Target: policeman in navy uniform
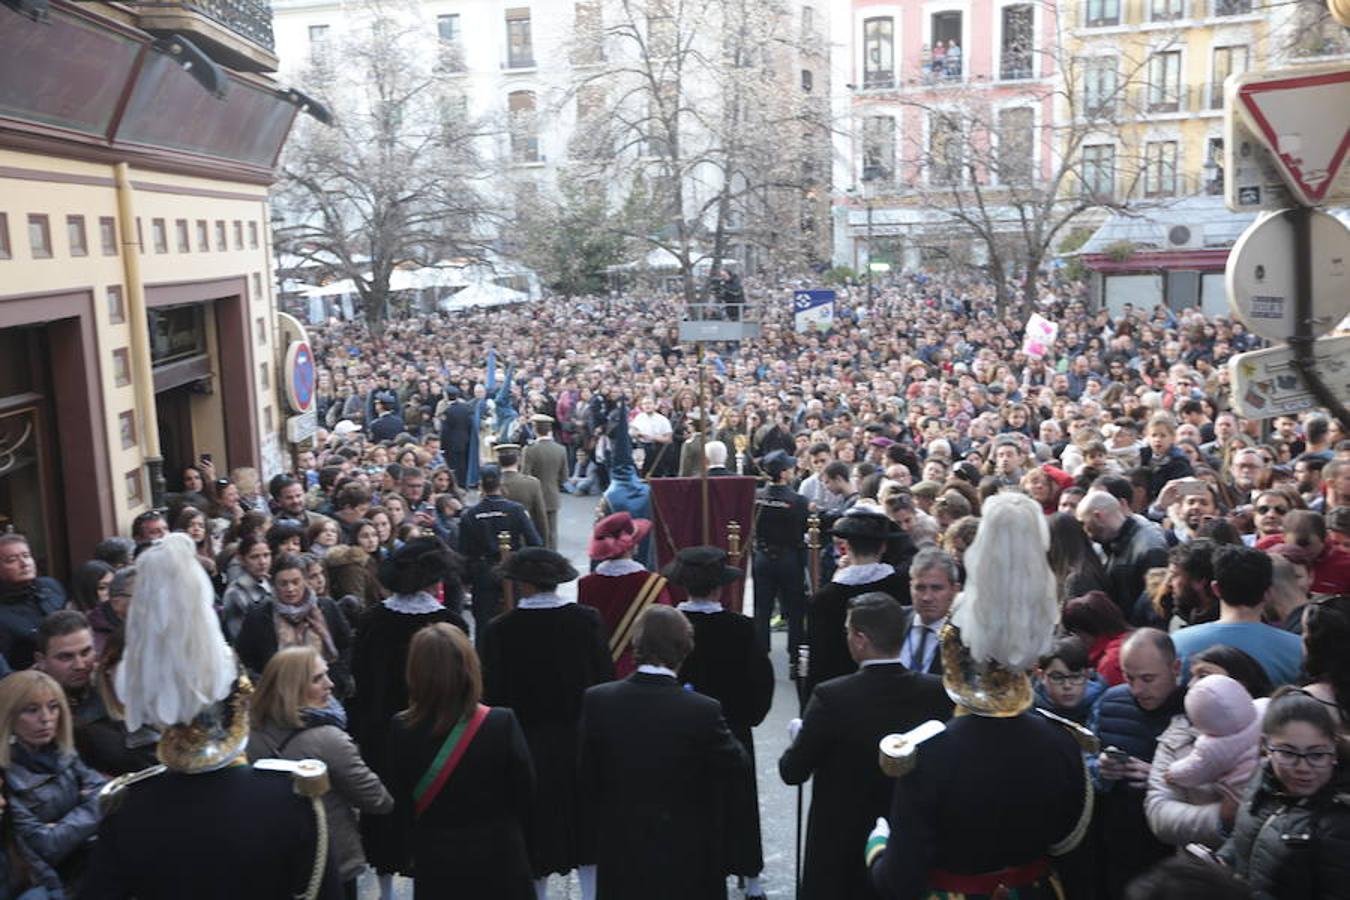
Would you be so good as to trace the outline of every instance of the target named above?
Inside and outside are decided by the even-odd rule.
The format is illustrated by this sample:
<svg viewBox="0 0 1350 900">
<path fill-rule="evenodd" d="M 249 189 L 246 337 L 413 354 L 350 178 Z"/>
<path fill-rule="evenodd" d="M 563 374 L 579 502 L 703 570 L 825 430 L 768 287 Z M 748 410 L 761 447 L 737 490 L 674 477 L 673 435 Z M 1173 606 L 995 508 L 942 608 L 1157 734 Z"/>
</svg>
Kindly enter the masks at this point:
<svg viewBox="0 0 1350 900">
<path fill-rule="evenodd" d="M 755 500 L 754 543 L 752 559 L 754 591 L 754 618 L 757 638 L 767 654 L 770 645 L 769 626 L 776 599 L 788 623 L 788 644 L 789 662 L 796 658 L 797 649 L 805 638 L 805 572 L 806 558 L 804 541 L 809 513 L 809 501 L 789 487 L 788 482 L 795 467 L 795 460 L 781 449 L 766 455 L 760 464 L 771 483 L 758 491 Z"/>
<path fill-rule="evenodd" d="M 487 624 L 500 612 L 502 592 L 501 578 L 492 570 L 500 562 L 499 533 L 509 533 L 511 549 L 543 546 L 540 536 L 522 504 L 506 499 L 501 495 L 502 473 L 499 466 L 490 464 L 480 470 L 480 489 L 482 499 L 462 514 L 459 539 L 459 551 L 465 556 L 473 595 L 473 609 L 476 639 L 480 641 Z"/>
</svg>

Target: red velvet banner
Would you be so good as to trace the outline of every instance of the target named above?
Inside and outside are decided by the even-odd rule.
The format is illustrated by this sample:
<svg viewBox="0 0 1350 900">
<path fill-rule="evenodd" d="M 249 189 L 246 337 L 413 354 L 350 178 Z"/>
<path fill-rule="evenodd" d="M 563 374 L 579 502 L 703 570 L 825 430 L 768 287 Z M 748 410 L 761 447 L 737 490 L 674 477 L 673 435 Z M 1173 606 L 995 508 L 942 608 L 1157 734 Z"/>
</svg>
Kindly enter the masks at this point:
<svg viewBox="0 0 1350 900">
<path fill-rule="evenodd" d="M 659 568 L 671 562 L 679 549 L 704 544 L 703 527 L 702 478 L 657 478 L 649 481 L 654 523 L 652 533 Z M 745 475 L 707 478 L 708 500 L 709 544 L 729 551 L 727 524 L 734 521 L 740 524 L 740 557 L 734 563 L 744 571 L 748 568 L 753 532 L 754 497 L 758 480 Z M 721 601 L 725 608 L 738 612 L 742 609 L 745 582 L 744 577 L 723 589 Z M 671 584 L 670 589 L 677 603 L 687 598 L 682 590 Z"/>
</svg>

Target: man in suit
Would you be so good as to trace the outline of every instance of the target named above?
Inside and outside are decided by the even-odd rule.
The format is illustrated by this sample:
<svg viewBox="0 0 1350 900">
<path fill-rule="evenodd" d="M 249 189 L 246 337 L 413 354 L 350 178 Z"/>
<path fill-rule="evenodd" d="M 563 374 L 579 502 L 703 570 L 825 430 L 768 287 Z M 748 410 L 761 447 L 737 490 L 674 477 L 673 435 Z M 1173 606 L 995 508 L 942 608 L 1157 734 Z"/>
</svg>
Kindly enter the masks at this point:
<svg viewBox="0 0 1350 900">
<path fill-rule="evenodd" d="M 503 496 L 523 506 L 539 534 L 544 546 L 550 546 L 549 520 L 542 487 L 539 480 L 520 471 L 521 447 L 516 444 L 497 444 L 495 448 L 502 475 L 501 492 Z"/>
<path fill-rule="evenodd" d="M 940 635 L 955 597 L 961 588 L 959 567 L 952 555 L 935 547 L 927 547 L 916 554 L 909 568 L 912 607 L 906 610 L 900 660 L 909 669 L 936 675 L 942 675 L 942 663 L 940 649 Z"/>
<path fill-rule="evenodd" d="M 672 607 L 651 606 L 639 617 L 633 646 L 639 670 L 626 679 L 589 688 L 584 697 L 580 765 L 584 815 L 580 827 L 596 840 L 596 900 L 725 900 L 727 873 L 720 823 L 722 797 L 736 782 L 750 777 L 746 752 L 729 730 L 718 701 L 681 688 L 675 674 L 693 647 L 693 630 L 685 615 Z"/>
<path fill-rule="evenodd" d="M 546 547 L 556 550 L 558 531 L 557 521 L 562 487 L 568 478 L 567 451 L 553 438 L 554 419 L 548 415 L 536 414 L 530 418 L 536 433 L 536 440 L 525 448 L 521 468 L 524 475 L 536 478 L 540 483 L 547 523 Z"/>
<path fill-rule="evenodd" d="M 441 446 L 448 466 L 454 474 L 459 487 L 463 488 L 467 486 L 470 442 L 476 439 L 473 406 L 464 400 L 458 388 L 451 386 L 446 388 L 446 396 L 451 401 L 443 416 L 441 428 Z"/>
</svg>

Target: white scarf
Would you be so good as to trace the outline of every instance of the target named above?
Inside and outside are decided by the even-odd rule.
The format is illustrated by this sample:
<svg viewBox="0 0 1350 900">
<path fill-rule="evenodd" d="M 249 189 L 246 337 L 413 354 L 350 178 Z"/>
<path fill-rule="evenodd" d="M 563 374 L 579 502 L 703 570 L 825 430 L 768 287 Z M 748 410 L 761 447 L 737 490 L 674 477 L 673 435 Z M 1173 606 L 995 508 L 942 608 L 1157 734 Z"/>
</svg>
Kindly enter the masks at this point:
<svg viewBox="0 0 1350 900">
<path fill-rule="evenodd" d="M 724 608 L 719 601 L 703 599 L 691 599 L 680 603 L 677 607 L 678 610 L 685 613 L 719 613 L 724 611 Z"/>
<path fill-rule="evenodd" d="M 426 614 L 440 611 L 444 608 L 436 598 L 426 591 L 420 591 L 414 594 L 394 594 L 382 601 L 382 605 L 394 612 L 408 614 Z"/>
<path fill-rule="evenodd" d="M 522 599 L 517 603 L 517 608 L 524 609 L 549 609 L 558 608 L 575 602 L 574 600 L 566 599 L 552 592 L 536 594 Z"/>
<path fill-rule="evenodd" d="M 610 576 L 620 576 L 647 571 L 643 565 L 632 559 L 608 559 L 599 563 L 594 570 L 595 574 Z"/>
<path fill-rule="evenodd" d="M 894 567 L 887 563 L 877 562 L 849 566 L 836 571 L 831 580 L 835 583 L 850 586 L 854 586 L 879 581 L 895 573 Z"/>
<path fill-rule="evenodd" d="M 677 674 L 672 670 L 663 666 L 648 664 L 643 664 L 638 666 L 637 670 L 639 673 L 651 675 L 662 675 L 675 678 Z"/>
</svg>

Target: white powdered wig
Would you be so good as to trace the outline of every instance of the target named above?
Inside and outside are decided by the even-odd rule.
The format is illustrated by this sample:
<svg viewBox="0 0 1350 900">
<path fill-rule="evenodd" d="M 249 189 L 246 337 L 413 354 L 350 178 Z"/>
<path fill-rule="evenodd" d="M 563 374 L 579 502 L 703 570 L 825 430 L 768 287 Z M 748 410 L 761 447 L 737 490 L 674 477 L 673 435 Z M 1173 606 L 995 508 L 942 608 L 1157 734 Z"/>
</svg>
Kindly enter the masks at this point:
<svg viewBox="0 0 1350 900">
<path fill-rule="evenodd" d="M 1039 504 L 1025 494 L 1009 491 L 996 494 L 983 504 L 979 530 L 963 559 L 968 572 L 964 588 L 956 600 L 951 618 L 976 663 L 992 659 L 1008 668 L 1021 671 L 1031 668 L 1051 647 L 1054 627 L 1059 620 L 1056 581 L 1047 561 L 1049 534 L 1045 516 Z"/>
<path fill-rule="evenodd" d="M 127 727 L 131 732 L 146 724 L 160 728 L 190 722 L 205 708 L 228 697 L 237 676 L 236 657 L 224 639 L 214 607 L 214 595 L 208 577 L 198 561 L 192 540 L 185 534 L 173 533 L 138 557 L 136 583 L 127 618 L 125 655 L 115 674 L 115 689 L 126 710 Z"/>
</svg>

